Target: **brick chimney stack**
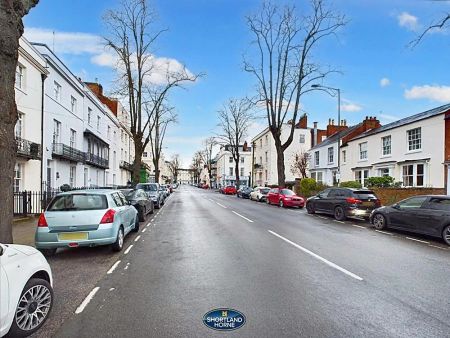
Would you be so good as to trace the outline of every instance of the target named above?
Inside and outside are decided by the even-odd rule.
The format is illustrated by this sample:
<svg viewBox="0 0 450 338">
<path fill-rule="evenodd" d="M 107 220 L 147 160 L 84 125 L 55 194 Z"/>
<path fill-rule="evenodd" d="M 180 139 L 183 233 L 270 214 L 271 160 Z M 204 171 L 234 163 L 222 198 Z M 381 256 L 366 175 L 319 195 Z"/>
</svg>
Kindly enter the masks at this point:
<svg viewBox="0 0 450 338">
<path fill-rule="evenodd" d="M 348 134 L 342 139 L 342 143 L 345 144 L 350 140 L 355 137 L 367 131 L 379 128 L 381 127 L 379 120 L 375 117 L 370 116 L 366 116 L 365 120 L 362 121 L 353 131 Z"/>
<path fill-rule="evenodd" d="M 344 123 L 345 120 L 338 121 L 338 125 L 335 125 L 334 123 L 334 119 L 329 119 L 329 123 L 328 123 L 326 135 L 329 137 L 339 132 L 348 128 L 348 127 L 346 124 L 346 122 Z"/>
<path fill-rule="evenodd" d="M 248 145 L 246 140 L 243 145 L 243 150 L 244 152 L 248 151 Z"/>
<path fill-rule="evenodd" d="M 296 126 L 297 129 L 306 129 L 308 128 L 307 123 L 307 117 L 306 113 L 301 116 L 299 121 Z"/>
</svg>

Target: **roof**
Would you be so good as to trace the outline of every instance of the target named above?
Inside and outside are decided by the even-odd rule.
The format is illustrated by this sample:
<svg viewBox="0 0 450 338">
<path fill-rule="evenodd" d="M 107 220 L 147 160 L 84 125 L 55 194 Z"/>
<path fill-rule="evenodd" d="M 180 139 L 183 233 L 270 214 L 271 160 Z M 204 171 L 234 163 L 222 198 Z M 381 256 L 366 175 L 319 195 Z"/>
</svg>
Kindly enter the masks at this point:
<svg viewBox="0 0 450 338">
<path fill-rule="evenodd" d="M 66 192 L 62 192 L 61 195 L 80 194 L 110 194 L 114 192 L 115 192 L 119 191 L 115 189 L 83 189 L 81 190 L 71 190 Z"/>
<path fill-rule="evenodd" d="M 446 111 L 450 110 L 450 104 L 446 104 L 439 107 L 434 108 L 430 110 L 413 115 L 407 117 L 393 122 L 380 127 L 380 128 L 370 130 L 357 136 L 351 139 L 354 140 L 359 139 L 367 136 L 372 135 L 392 129 L 400 127 L 409 124 L 425 119 L 433 117 L 446 112 Z"/>
<path fill-rule="evenodd" d="M 311 148 L 310 150 L 312 150 L 320 148 L 331 144 L 337 142 L 339 136 L 342 140 L 342 138 L 349 134 L 353 131 L 358 127 L 362 125 L 362 123 L 358 123 L 360 124 L 355 125 L 336 133 L 331 136 L 326 138 L 325 140 Z"/>
</svg>

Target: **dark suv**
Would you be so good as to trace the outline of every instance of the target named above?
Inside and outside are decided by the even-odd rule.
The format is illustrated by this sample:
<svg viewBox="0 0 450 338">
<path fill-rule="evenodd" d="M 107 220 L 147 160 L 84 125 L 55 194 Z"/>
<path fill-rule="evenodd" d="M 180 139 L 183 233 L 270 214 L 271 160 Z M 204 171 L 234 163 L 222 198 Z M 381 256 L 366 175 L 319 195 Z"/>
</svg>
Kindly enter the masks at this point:
<svg viewBox="0 0 450 338">
<path fill-rule="evenodd" d="M 381 206 L 380 200 L 376 196 L 373 191 L 365 189 L 339 188 L 328 188 L 317 195 L 312 197 L 307 200 L 306 207 L 308 213 L 312 214 L 316 212 L 328 213 L 334 215 L 335 219 L 341 221 L 345 220 L 348 216 L 355 216 L 369 219 L 372 211 L 373 210 Z"/>
</svg>

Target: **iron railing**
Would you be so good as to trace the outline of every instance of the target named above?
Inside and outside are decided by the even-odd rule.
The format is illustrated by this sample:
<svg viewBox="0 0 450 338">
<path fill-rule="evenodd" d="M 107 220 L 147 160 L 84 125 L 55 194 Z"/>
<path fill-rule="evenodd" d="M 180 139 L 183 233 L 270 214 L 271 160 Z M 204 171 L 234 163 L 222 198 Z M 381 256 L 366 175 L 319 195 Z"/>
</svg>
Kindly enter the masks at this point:
<svg viewBox="0 0 450 338">
<path fill-rule="evenodd" d="M 79 150 L 62 143 L 53 143 L 53 147 L 52 152 L 54 156 L 60 157 L 69 160 L 79 162 L 84 162 L 86 158 L 86 154 L 83 152 Z"/>
<path fill-rule="evenodd" d="M 85 161 L 88 165 L 89 164 L 102 168 L 106 169 L 109 168 L 109 160 L 107 159 L 88 152 L 86 153 L 85 154 Z"/>
<path fill-rule="evenodd" d="M 132 169 L 132 164 L 131 164 L 128 162 L 124 161 L 120 161 L 120 168 L 127 170 L 131 172 L 132 172 L 133 168 Z"/>
<path fill-rule="evenodd" d="M 17 151 L 17 155 L 24 158 L 31 159 L 35 159 L 37 160 L 41 158 L 41 145 L 18 137 L 16 137 Z"/>
</svg>

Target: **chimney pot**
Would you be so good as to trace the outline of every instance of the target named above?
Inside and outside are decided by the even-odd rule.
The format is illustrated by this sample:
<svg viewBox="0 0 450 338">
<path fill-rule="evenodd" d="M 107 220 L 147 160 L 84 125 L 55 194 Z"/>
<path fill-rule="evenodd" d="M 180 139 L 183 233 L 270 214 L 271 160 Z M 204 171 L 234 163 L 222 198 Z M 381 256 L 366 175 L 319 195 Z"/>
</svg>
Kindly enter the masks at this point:
<svg viewBox="0 0 450 338">
<path fill-rule="evenodd" d="M 334 119 L 332 119 L 331 123 L 334 127 Z"/>
</svg>

